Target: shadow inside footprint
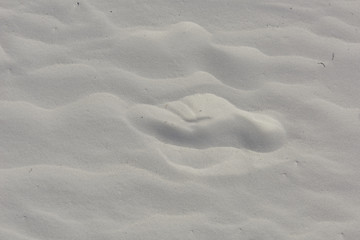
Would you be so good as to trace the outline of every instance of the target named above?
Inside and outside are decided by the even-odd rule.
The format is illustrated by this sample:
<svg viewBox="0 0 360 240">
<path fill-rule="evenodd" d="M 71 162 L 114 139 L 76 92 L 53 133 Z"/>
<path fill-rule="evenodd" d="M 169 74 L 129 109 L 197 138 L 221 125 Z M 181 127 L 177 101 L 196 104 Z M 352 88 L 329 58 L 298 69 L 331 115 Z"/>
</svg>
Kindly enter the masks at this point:
<svg viewBox="0 0 360 240">
<path fill-rule="evenodd" d="M 161 141 L 171 144 L 193 148 L 227 147 L 246 148 L 254 151 L 263 152 L 273 151 L 282 146 L 285 140 L 286 133 L 280 122 L 266 115 L 244 111 L 239 109 L 224 99 L 212 94 L 196 94 L 176 101 L 167 103 L 161 106 L 143 105 L 138 105 L 134 107 L 128 112 L 128 116 L 131 122 L 140 130 L 145 133 L 153 136 Z"/>
</svg>

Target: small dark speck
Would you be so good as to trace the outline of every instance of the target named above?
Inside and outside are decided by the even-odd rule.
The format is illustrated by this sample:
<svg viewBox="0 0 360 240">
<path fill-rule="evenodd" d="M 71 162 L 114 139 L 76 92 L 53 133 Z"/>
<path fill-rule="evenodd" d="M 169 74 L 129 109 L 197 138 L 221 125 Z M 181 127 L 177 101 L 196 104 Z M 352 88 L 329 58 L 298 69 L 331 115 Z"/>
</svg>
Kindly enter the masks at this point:
<svg viewBox="0 0 360 240">
<path fill-rule="evenodd" d="M 320 64 L 324 67 L 326 67 L 324 63 L 322 62 L 317 63 Z"/>
<path fill-rule="evenodd" d="M 291 10 L 294 8 L 290 7 L 290 11 Z"/>
<path fill-rule="evenodd" d="M 140 117 L 143 119 L 143 116 Z"/>
<path fill-rule="evenodd" d="M 109 12 L 112 13 L 111 9 Z"/>
<path fill-rule="evenodd" d="M 78 7 L 80 4 L 78 1 L 77 3 Z"/>
</svg>

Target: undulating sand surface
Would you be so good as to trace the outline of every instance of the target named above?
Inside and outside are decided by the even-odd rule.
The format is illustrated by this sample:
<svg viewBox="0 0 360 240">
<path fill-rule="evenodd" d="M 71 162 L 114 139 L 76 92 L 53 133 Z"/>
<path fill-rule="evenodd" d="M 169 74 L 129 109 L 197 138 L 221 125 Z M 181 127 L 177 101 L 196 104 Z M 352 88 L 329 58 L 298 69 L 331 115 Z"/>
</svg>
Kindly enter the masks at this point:
<svg viewBox="0 0 360 240">
<path fill-rule="evenodd" d="M 290 0 L 189 1 L 71 0 L 0 0 L 0 240 L 135 240 L 184 239 L 289 240 L 359 240 L 360 234 L 360 1 Z"/>
</svg>

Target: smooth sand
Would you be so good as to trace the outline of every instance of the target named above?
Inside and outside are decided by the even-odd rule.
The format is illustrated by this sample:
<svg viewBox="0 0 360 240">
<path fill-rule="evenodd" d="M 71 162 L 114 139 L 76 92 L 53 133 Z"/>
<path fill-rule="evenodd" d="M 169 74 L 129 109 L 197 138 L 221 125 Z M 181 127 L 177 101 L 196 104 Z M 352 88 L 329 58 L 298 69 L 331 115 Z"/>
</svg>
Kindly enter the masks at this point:
<svg viewBox="0 0 360 240">
<path fill-rule="evenodd" d="M 313 240 L 358 240 L 360 235 L 360 1 L 256 1 L 250 0 L 228 1 L 202 1 L 54 0 L 0 0 L 0 240 L 79 240 L 160 239 Z"/>
</svg>

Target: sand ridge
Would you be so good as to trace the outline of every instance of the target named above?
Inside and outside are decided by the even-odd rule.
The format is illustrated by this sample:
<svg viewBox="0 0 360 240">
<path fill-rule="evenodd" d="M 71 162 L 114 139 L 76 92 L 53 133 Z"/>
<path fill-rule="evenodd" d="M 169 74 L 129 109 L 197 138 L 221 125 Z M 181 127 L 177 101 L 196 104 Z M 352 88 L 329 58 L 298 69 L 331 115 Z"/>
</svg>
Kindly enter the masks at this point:
<svg viewBox="0 0 360 240">
<path fill-rule="evenodd" d="M 135 1 L 89 0 L 85 1 L 1 0 L 0 8 L 0 239 L 108 239 L 297 239 L 359 239 L 359 190 L 360 98 L 359 39 L 360 10 L 358 1 L 208 1 Z"/>
</svg>

